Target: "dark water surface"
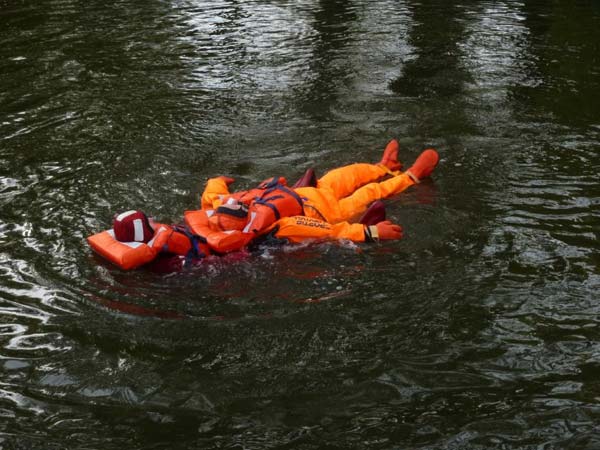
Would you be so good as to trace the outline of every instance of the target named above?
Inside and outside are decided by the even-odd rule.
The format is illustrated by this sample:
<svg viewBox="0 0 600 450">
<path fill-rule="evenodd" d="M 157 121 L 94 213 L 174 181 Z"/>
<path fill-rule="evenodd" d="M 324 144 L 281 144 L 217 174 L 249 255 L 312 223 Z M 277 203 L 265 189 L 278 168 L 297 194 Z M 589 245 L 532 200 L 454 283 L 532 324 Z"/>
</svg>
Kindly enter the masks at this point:
<svg viewBox="0 0 600 450">
<path fill-rule="evenodd" d="M 55 449 L 227 448 L 248 449 L 600 449 L 600 183 L 600 3 L 547 1 L 155 1 L 82 2 L 74 0 L 0 1 L 0 448 Z M 323 244 L 269 251 L 240 261 L 214 263 L 184 274 L 160 275 L 146 270 L 124 273 L 101 260 L 88 249 L 84 237 L 109 227 L 113 212 L 140 207 L 164 222 L 179 221 L 184 210 L 196 208 L 205 178 L 219 173 L 234 176 L 239 189 L 277 173 L 294 179 L 311 166 L 319 171 L 355 161 L 376 161 L 389 138 L 400 139 L 402 160 L 410 164 L 422 149 L 433 145 L 443 157 L 434 178 L 387 202 L 389 217 L 405 225 L 404 241 L 373 245 Z"/>
</svg>

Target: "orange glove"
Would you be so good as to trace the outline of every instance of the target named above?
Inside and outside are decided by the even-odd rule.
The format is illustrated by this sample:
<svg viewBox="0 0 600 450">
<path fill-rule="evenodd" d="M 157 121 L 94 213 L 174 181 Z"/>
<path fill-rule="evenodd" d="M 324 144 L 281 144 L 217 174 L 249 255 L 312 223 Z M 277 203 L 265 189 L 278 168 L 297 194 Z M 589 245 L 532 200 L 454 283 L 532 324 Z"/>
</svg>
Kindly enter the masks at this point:
<svg viewBox="0 0 600 450">
<path fill-rule="evenodd" d="M 401 226 L 386 220 L 378 223 L 376 225 L 368 226 L 365 230 L 366 241 L 388 240 L 401 239 L 403 236 L 403 231 Z"/>
</svg>

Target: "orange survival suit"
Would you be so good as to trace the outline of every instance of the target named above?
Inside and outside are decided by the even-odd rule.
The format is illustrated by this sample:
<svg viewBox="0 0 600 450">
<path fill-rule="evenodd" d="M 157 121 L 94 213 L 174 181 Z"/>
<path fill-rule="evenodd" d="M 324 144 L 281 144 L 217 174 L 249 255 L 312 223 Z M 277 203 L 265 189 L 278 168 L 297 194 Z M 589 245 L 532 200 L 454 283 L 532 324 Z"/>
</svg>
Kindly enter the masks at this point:
<svg viewBox="0 0 600 450">
<path fill-rule="evenodd" d="M 400 226 L 385 222 L 384 226 L 366 226 L 360 223 L 349 223 L 350 219 L 366 210 L 372 202 L 401 192 L 416 183 L 424 176 L 429 175 L 437 163 L 438 157 L 436 150 L 426 150 L 408 171 L 391 173 L 389 165 L 360 163 L 333 169 L 318 180 L 315 187 L 288 188 L 283 178 L 268 180 L 255 189 L 233 193 L 229 193 L 229 186 L 234 180 L 227 177 L 209 178 L 201 199 L 201 210 L 185 212 L 185 221 L 193 233 L 205 238 L 209 246 L 218 252 L 227 252 L 240 249 L 258 236 L 268 233 L 291 242 L 300 242 L 310 239 L 346 239 L 358 242 L 379 239 L 398 239 L 402 236 Z M 271 221 L 263 221 L 259 227 L 253 228 L 253 210 L 265 211 L 278 209 L 277 205 L 264 206 L 261 202 L 266 192 L 277 198 L 273 203 L 281 201 L 284 205 Z M 219 211 L 229 206 L 237 207 L 241 218 L 247 217 L 246 223 L 242 220 L 239 226 L 227 228 L 218 221 Z M 388 174 L 394 175 L 381 182 L 376 181 Z"/>
</svg>

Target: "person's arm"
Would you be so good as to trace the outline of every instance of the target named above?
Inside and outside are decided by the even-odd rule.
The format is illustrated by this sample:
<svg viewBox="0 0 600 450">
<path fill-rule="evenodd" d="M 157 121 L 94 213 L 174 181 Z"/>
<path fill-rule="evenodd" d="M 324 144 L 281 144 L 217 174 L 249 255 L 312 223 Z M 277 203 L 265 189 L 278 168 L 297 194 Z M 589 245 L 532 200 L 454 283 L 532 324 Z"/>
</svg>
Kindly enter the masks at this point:
<svg viewBox="0 0 600 450">
<path fill-rule="evenodd" d="M 398 239 L 402 239 L 402 229 L 400 226 L 388 221 L 384 221 L 372 226 L 368 226 L 358 223 L 353 223 L 343 222 L 332 224 L 316 219 L 303 216 L 292 216 L 283 218 L 277 221 L 272 229 L 275 237 L 288 240 L 294 243 L 303 242 L 307 240 L 318 240 L 347 239 L 356 242 L 375 241 L 379 240 Z"/>
<path fill-rule="evenodd" d="M 234 182 L 234 179 L 226 176 L 220 176 L 218 177 L 209 179 L 207 183 L 201 198 L 201 209 L 214 209 L 222 204 L 222 198 L 229 195 L 229 185 Z"/>
</svg>

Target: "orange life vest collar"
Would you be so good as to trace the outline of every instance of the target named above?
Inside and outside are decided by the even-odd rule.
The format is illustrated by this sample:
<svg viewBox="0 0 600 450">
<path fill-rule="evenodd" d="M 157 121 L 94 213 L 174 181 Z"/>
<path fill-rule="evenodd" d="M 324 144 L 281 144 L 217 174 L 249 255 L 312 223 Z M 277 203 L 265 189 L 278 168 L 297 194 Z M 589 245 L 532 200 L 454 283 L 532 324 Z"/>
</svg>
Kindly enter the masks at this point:
<svg viewBox="0 0 600 450">
<path fill-rule="evenodd" d="M 249 208 L 249 220 L 243 231 L 259 234 L 267 229 L 275 222 L 283 217 L 287 217 L 299 215 L 303 215 L 303 200 L 297 193 L 280 182 L 279 178 L 274 178 L 264 186 L 264 190 L 260 196 L 254 199 Z"/>
</svg>

